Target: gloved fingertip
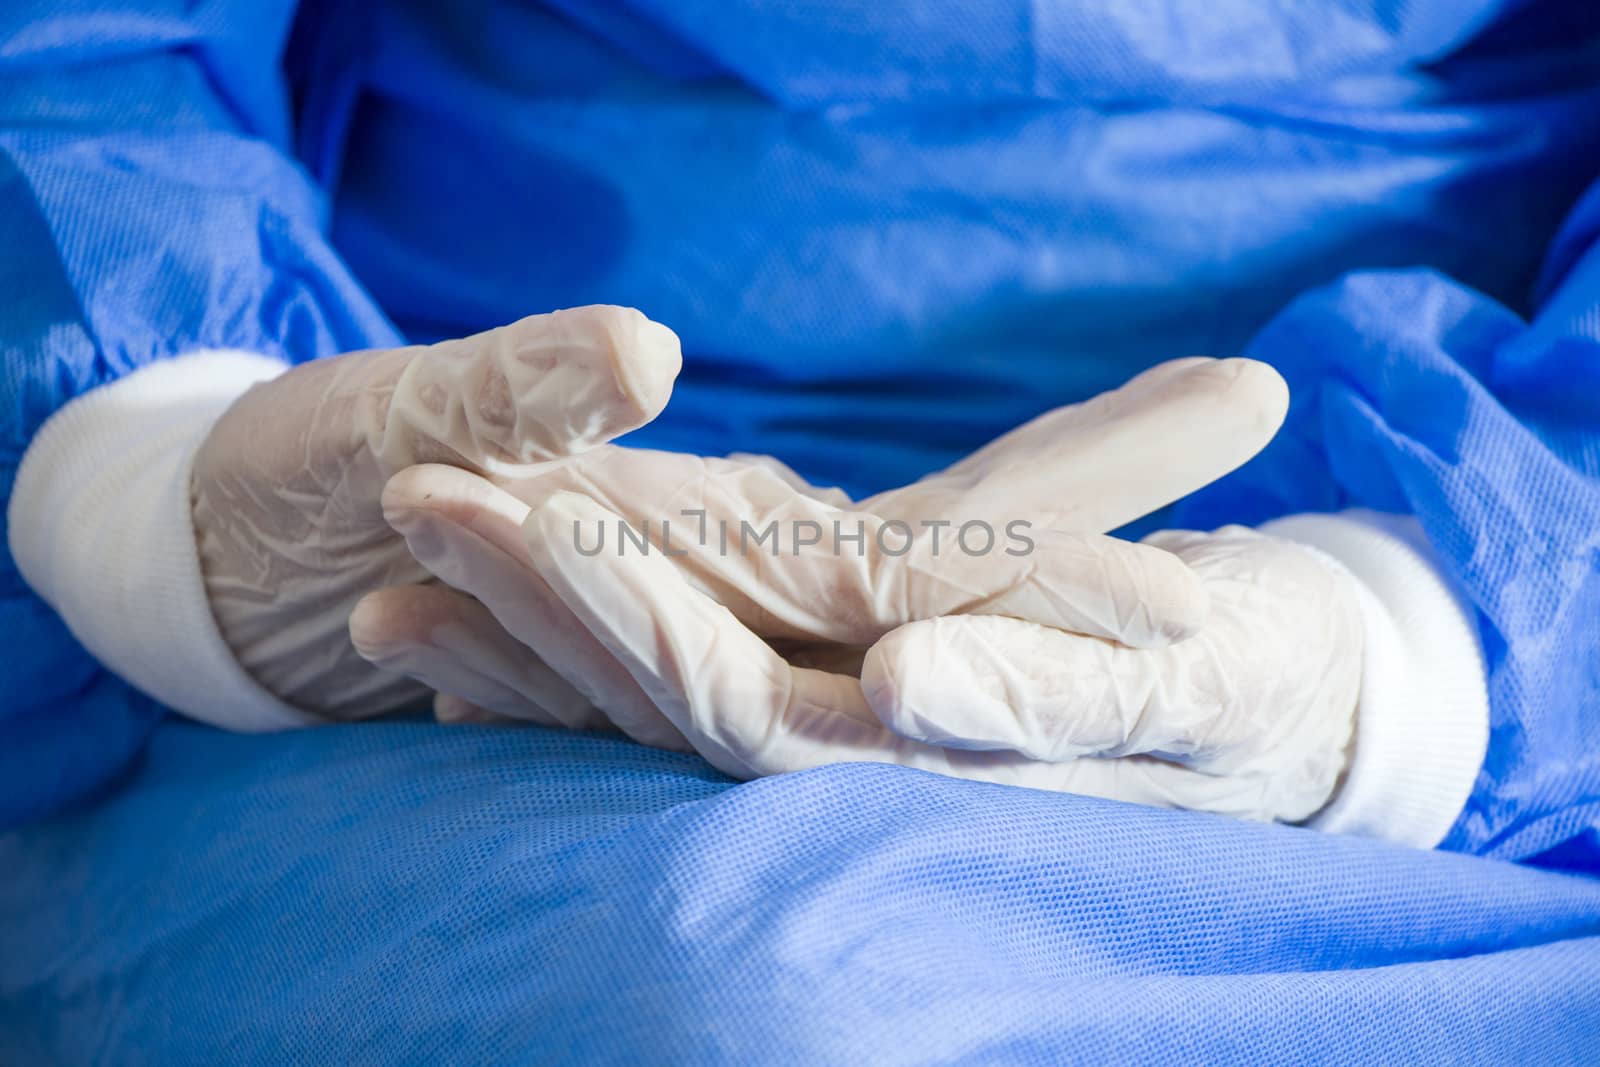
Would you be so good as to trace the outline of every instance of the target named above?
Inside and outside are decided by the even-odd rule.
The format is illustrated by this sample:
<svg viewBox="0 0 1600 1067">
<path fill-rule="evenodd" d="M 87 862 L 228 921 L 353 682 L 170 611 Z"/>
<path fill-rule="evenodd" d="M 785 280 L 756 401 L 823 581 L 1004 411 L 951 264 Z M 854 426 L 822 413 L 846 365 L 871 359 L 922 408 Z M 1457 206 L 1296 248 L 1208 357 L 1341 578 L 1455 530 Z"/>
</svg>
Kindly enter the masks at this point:
<svg viewBox="0 0 1600 1067">
<path fill-rule="evenodd" d="M 452 469 L 435 464 L 421 464 L 403 468 L 387 480 L 381 493 L 380 502 L 385 519 L 392 524 L 426 508 L 438 489 L 438 472 Z"/>
<path fill-rule="evenodd" d="M 347 625 L 350 640 L 356 651 L 366 660 L 380 666 L 382 661 L 392 656 L 395 643 L 394 618 L 391 608 L 393 600 L 388 596 L 389 590 L 377 590 L 362 597 L 351 611 Z"/>
<path fill-rule="evenodd" d="M 567 340 L 563 361 L 517 390 L 514 450 L 523 462 L 577 454 L 653 420 L 666 406 L 682 364 L 681 347 L 676 333 L 633 308 L 610 305 L 591 305 L 558 311 L 526 321 L 543 343 L 556 336 Z"/>
<path fill-rule="evenodd" d="M 634 308 L 616 309 L 628 313 L 626 321 L 617 325 L 619 339 L 615 351 L 615 369 L 620 387 L 633 404 L 640 424 L 653 420 L 669 403 L 673 386 L 682 366 L 681 344 L 677 335 L 669 328 L 650 319 Z"/>
<path fill-rule="evenodd" d="M 868 705 L 879 720 L 889 726 L 888 716 L 899 706 L 898 686 L 894 668 L 895 659 L 889 646 L 897 631 L 892 631 L 868 648 L 862 663 L 860 678 L 860 686 Z"/>
<path fill-rule="evenodd" d="M 1022 742 L 1016 712 L 983 681 L 984 666 L 993 663 L 992 652 L 978 634 L 985 629 L 1026 633 L 1035 627 L 1019 620 L 988 616 L 946 616 L 909 623 L 885 635 L 869 649 L 862 664 L 860 689 L 873 715 L 890 733 L 907 740 L 951 750 L 984 750 L 1013 747 Z"/>
<path fill-rule="evenodd" d="M 941 735 L 919 711 L 930 680 L 938 688 L 938 682 L 933 676 L 947 651 L 939 648 L 939 631 L 944 620 L 935 618 L 906 624 L 884 635 L 868 649 L 863 660 L 860 678 L 861 691 L 872 713 L 885 728 L 898 736 L 922 742 Z"/>
<path fill-rule="evenodd" d="M 1287 414 L 1291 394 L 1286 381 L 1276 369 L 1265 362 L 1244 357 L 1232 357 L 1219 361 L 1219 367 L 1234 376 L 1237 389 L 1247 393 L 1251 409 L 1257 411 L 1263 425 L 1270 425 L 1274 432 L 1282 423 Z"/>
<path fill-rule="evenodd" d="M 1289 401 L 1288 385 L 1279 372 L 1268 363 L 1245 357 L 1192 357 L 1165 362 L 1128 384 L 1147 383 L 1156 388 L 1177 390 L 1190 398 L 1203 398 L 1210 417 L 1251 446 L 1245 456 L 1252 455 L 1269 441 L 1286 418 Z"/>
<path fill-rule="evenodd" d="M 445 465 L 427 464 L 406 468 L 389 479 L 380 498 L 385 521 L 409 541 L 425 535 L 427 520 L 440 520 L 474 531 L 491 543 L 508 550 L 514 550 L 514 532 L 526 518 L 527 505 L 499 486 L 474 473 Z"/>
<path fill-rule="evenodd" d="M 358 653 L 370 661 L 392 660 L 396 656 L 416 648 L 435 645 L 434 632 L 439 625 L 458 617 L 453 601 L 460 595 L 438 585 L 401 585 L 378 589 L 363 596 L 352 609 L 347 624 L 349 636 Z"/>
</svg>

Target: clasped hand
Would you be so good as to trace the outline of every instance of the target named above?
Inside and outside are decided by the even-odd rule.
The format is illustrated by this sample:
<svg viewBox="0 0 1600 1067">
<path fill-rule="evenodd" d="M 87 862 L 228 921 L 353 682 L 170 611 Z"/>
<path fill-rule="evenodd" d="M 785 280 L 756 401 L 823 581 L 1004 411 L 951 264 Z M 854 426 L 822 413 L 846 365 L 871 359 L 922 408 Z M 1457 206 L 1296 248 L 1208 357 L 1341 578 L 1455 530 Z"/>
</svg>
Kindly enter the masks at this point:
<svg viewBox="0 0 1600 1067">
<path fill-rule="evenodd" d="M 885 761 L 968 777 L 1258 818 L 1303 819 L 1327 801 L 1344 763 L 1360 674 L 1362 627 L 1350 578 L 1312 551 L 1240 528 L 1158 534 L 1137 545 L 1106 534 L 1222 476 L 1262 448 L 1284 418 L 1286 391 L 1275 371 L 1254 361 L 1189 359 L 1159 365 L 1114 392 L 1044 414 L 941 473 L 861 501 L 811 486 L 771 458 L 703 458 L 606 444 L 664 408 L 680 359 L 671 333 L 626 309 L 589 308 L 530 318 L 475 338 L 313 364 L 255 390 L 212 433 L 224 443 L 282 396 L 317 397 L 299 448 L 322 464 L 254 457 L 282 481 L 304 483 L 290 498 L 298 539 L 271 527 L 286 498 L 197 463 L 196 523 L 218 620 L 242 662 L 288 700 L 316 692 L 329 715 L 380 709 L 428 688 L 441 721 L 512 719 L 568 728 L 615 728 L 646 744 L 697 751 L 726 774 L 746 778 L 844 760 Z M 303 592 L 299 612 L 322 620 L 308 635 L 274 641 L 296 598 L 254 596 L 273 570 Z M 221 496 L 255 506 L 255 523 L 217 523 Z M 306 647 L 321 648 L 322 671 L 304 668 Z M 975 522 L 981 552 L 956 531 Z M 330 634 L 347 616 L 350 641 Z"/>
</svg>

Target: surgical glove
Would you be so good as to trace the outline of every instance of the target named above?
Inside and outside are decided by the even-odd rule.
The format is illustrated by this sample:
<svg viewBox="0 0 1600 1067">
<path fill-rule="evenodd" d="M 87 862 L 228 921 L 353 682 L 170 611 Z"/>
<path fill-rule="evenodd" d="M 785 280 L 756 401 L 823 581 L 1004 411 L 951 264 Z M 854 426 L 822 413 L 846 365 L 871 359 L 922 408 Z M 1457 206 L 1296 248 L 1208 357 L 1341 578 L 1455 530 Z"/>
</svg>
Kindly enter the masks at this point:
<svg viewBox="0 0 1600 1067">
<path fill-rule="evenodd" d="M 379 496 L 390 475 L 413 464 L 436 461 L 483 473 L 512 474 L 529 464 L 583 451 L 648 422 L 665 406 L 681 362 L 676 335 L 630 308 L 593 306 L 534 316 L 479 335 L 425 346 L 355 353 L 301 365 L 248 391 L 217 420 L 195 458 L 192 476 L 192 514 L 207 597 L 224 640 L 242 666 L 279 699 L 305 710 L 336 717 L 369 715 L 390 709 L 420 694 L 414 683 L 374 669 L 353 650 L 346 629 L 351 609 L 363 593 L 427 577 L 383 517 Z"/>
<path fill-rule="evenodd" d="M 1119 799 L 1258 819 L 1303 820 L 1327 803 L 1345 765 L 1362 675 L 1364 631 L 1356 582 L 1342 566 L 1316 550 L 1240 527 L 1227 527 L 1210 534 L 1168 530 L 1145 541 L 1171 552 L 1198 575 L 1209 591 L 1210 615 L 1196 636 L 1162 649 L 1134 649 L 1004 617 L 948 617 L 910 623 L 883 638 L 866 655 L 860 683 L 873 713 L 892 733 L 936 746 L 1007 753 L 1062 767 L 1067 789 Z"/>
</svg>

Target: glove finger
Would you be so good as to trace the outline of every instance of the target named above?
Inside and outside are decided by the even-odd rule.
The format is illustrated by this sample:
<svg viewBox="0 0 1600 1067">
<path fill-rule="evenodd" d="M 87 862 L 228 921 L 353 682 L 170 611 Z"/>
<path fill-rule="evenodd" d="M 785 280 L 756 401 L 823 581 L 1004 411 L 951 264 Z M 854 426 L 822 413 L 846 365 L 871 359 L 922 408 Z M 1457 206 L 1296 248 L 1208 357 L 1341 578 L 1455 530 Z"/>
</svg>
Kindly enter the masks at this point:
<svg viewBox="0 0 1600 1067">
<path fill-rule="evenodd" d="M 584 451 L 649 422 L 665 407 L 682 358 L 674 332 L 630 308 L 596 305 L 537 315 L 473 336 L 400 351 L 391 361 L 404 364 L 387 393 L 380 384 L 368 390 L 368 403 L 362 408 L 369 445 L 388 474 L 420 462 L 446 462 L 481 471 L 496 471 Z"/>
<path fill-rule="evenodd" d="M 1161 363 L 1118 388 L 1079 404 L 1055 409 L 1002 436 L 950 468 L 913 485 L 866 500 L 861 506 L 888 517 L 913 519 L 943 517 L 1001 521 L 1038 514 L 1057 529 L 1107 532 L 1140 518 L 1222 477 L 1255 455 L 1272 439 L 1287 413 L 1288 388 L 1273 367 L 1253 360 L 1194 357 Z"/>
<path fill-rule="evenodd" d="M 1085 756 L 1157 755 L 1206 768 L 1207 724 L 1216 719 L 1227 696 L 1228 681 L 1209 659 L 1202 637 L 1172 649 L 1138 650 L 999 617 L 948 617 L 910 624 L 895 631 L 870 649 L 863 666 L 862 688 L 876 716 L 895 733 L 939 746 L 1013 752 L 1031 759 L 1059 763 Z"/>
<path fill-rule="evenodd" d="M 482 604 L 452 589 L 436 585 L 393 587 L 373 592 L 359 601 L 349 620 L 351 639 L 358 652 L 377 667 L 417 679 L 436 691 L 453 694 L 506 717 L 575 729 L 599 729 L 610 725 L 586 698 L 509 634 Z"/>
<path fill-rule="evenodd" d="M 545 662 L 631 738 L 656 747 L 683 748 L 683 739 L 609 652 L 573 616 L 541 576 L 520 540 L 510 549 L 481 535 L 479 525 L 467 525 L 488 515 L 503 516 L 495 507 L 496 488 L 480 479 L 478 503 L 457 510 L 459 499 L 429 496 L 429 473 L 448 468 L 410 468 L 391 480 L 384 492 L 385 513 L 420 564 L 446 584 L 478 600 L 513 639 Z M 503 504 L 526 511 L 526 506 L 511 498 Z"/>
<path fill-rule="evenodd" d="M 503 483 L 507 494 L 527 500 L 565 491 L 580 492 L 614 515 L 599 525 L 576 525 L 562 534 L 591 552 L 664 552 L 705 591 L 762 636 L 866 645 L 905 622 L 947 614 L 977 612 L 1012 615 L 1044 625 L 1113 639 L 1133 647 L 1158 646 L 1191 635 L 1206 618 L 1206 589 L 1181 561 L 1167 552 L 1097 534 L 979 523 L 958 528 L 897 526 L 869 513 L 839 510 L 793 489 L 764 468 L 685 455 L 602 449 Z M 477 500 L 482 494 L 465 473 L 434 475 L 435 495 Z M 489 536 L 508 543 L 516 509 L 503 506 L 491 514 L 478 507 L 479 521 L 502 528 Z"/>
<path fill-rule="evenodd" d="M 873 628 L 854 637 L 866 644 L 907 623 L 950 615 L 1006 616 L 1057 631 L 1114 641 L 1131 648 L 1158 648 L 1193 636 L 1206 621 L 1210 600 L 1202 580 L 1176 556 L 1156 548 L 1093 533 L 1038 529 L 1004 550 L 972 556 L 959 549 L 938 556 L 928 538 L 920 538 L 907 554 L 881 559 L 863 594 L 871 596 Z"/>
</svg>

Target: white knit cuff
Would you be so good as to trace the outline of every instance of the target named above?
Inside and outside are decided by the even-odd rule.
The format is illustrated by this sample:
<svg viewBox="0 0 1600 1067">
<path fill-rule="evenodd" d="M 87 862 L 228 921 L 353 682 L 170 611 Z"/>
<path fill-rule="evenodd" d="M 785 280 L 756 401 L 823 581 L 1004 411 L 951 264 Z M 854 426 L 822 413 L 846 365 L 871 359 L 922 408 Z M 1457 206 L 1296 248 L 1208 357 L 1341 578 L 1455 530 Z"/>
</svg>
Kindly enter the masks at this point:
<svg viewBox="0 0 1600 1067">
<path fill-rule="evenodd" d="M 262 731 L 305 725 L 317 719 L 276 699 L 241 668 L 220 635 L 206 596 L 191 516 L 190 476 L 195 454 L 215 420 L 244 390 L 287 369 L 282 361 L 238 351 L 204 351 L 156 362 L 74 399 L 45 422 L 22 457 L 8 512 L 10 550 L 25 581 L 56 610 L 82 645 L 109 669 L 157 701 L 196 719 L 237 730 Z"/>
<path fill-rule="evenodd" d="M 1319 549 L 1340 562 L 1358 581 L 1366 631 L 1363 672 L 1351 758 L 1344 780 L 1331 801 L 1305 824 L 1316 829 L 1365 835 L 1423 848 L 1433 848 L 1444 838 L 1468 799 L 1488 748 L 1489 714 L 1485 663 L 1473 609 L 1442 568 L 1415 519 L 1355 509 L 1338 515 L 1298 515 L 1270 522 L 1261 531 Z"/>
</svg>

